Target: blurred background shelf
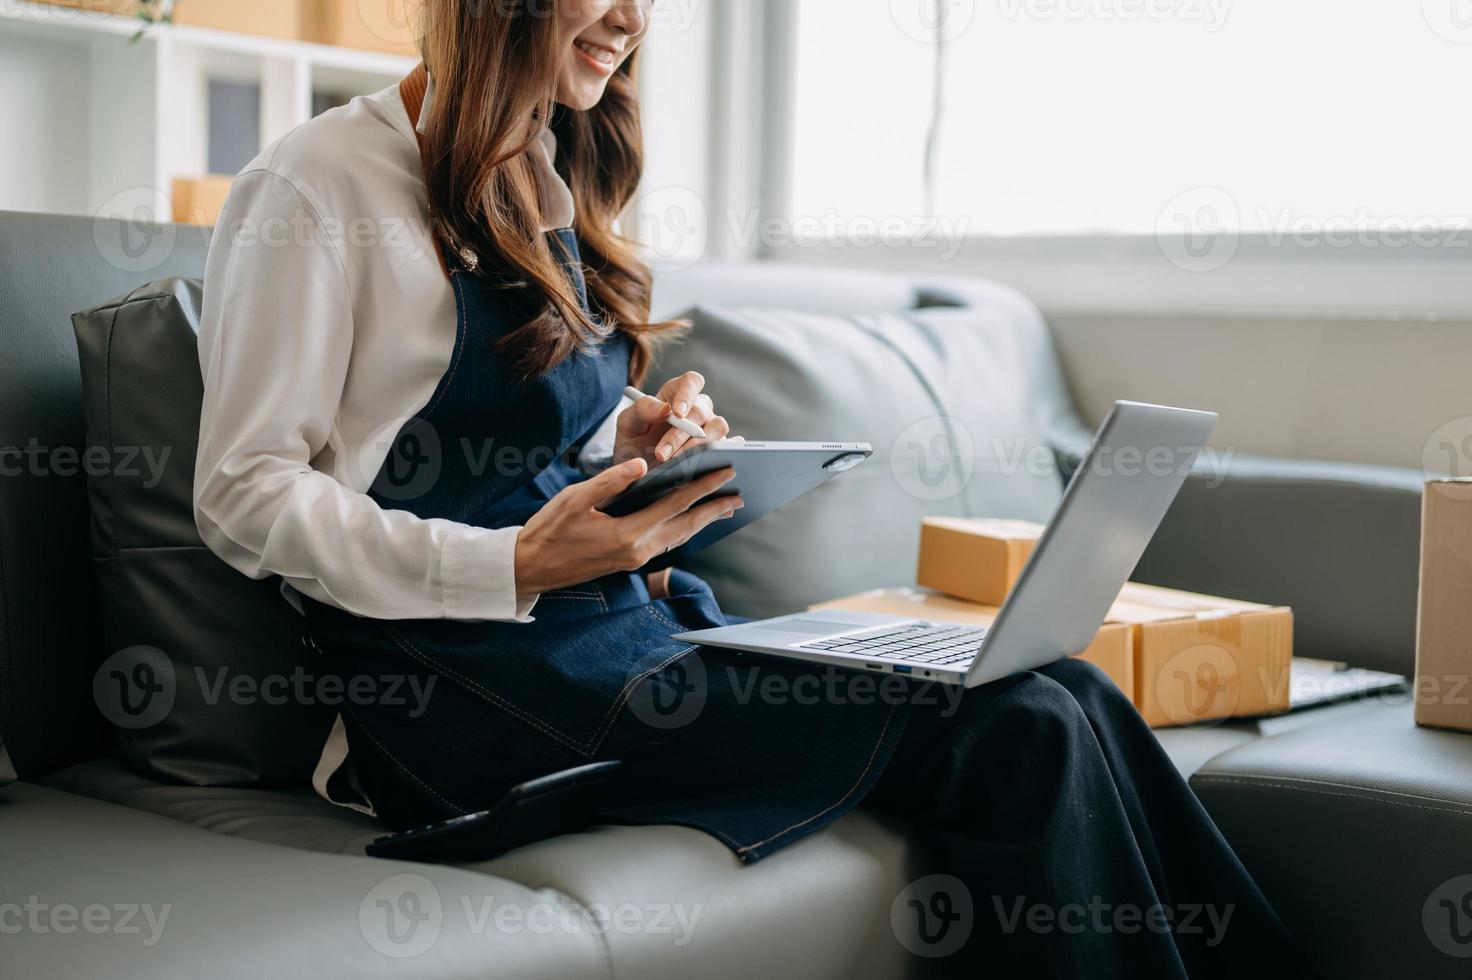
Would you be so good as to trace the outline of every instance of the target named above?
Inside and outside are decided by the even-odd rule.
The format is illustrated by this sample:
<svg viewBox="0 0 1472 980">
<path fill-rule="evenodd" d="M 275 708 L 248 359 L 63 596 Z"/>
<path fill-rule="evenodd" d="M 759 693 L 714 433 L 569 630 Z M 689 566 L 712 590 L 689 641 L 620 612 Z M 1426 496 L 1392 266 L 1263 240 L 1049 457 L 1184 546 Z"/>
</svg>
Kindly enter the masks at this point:
<svg viewBox="0 0 1472 980">
<path fill-rule="evenodd" d="M 167 216 L 173 213 L 171 188 L 175 179 L 234 173 L 266 145 L 323 110 L 390 85 L 414 67 L 415 57 L 181 24 L 155 26 L 134 42 L 141 23 L 135 18 L 22 0 L 0 0 L 0 88 L 8 93 L 0 114 L 0 131 L 9 145 L 27 149 L 0 155 L 0 208 L 64 213 Z"/>
</svg>

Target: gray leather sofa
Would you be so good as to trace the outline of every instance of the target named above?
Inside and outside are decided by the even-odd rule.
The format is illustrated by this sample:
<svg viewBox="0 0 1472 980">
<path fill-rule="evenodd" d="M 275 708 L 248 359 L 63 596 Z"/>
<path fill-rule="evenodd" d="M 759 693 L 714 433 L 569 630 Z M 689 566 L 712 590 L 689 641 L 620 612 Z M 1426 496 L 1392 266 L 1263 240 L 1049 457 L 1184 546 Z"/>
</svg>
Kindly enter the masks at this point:
<svg viewBox="0 0 1472 980">
<path fill-rule="evenodd" d="M 0 782 L 11 765 L 21 780 L 0 788 L 0 977 L 378 977 L 894 977 L 927 975 L 935 964 L 909 955 L 890 931 L 890 907 L 910 881 L 935 869 L 905 830 L 864 811 L 754 867 L 740 868 L 721 845 L 683 828 L 594 828 L 467 868 L 424 866 L 367 859 L 361 847 L 379 832 L 374 820 L 321 803 L 308 789 L 172 786 L 137 775 L 113 756 L 92 697 L 93 674 L 103 657 L 83 476 L 55 465 L 60 448 L 84 445 L 76 347 L 68 316 L 163 275 L 199 275 L 207 242 L 199 229 L 136 228 L 78 218 L 0 214 L 0 642 Z M 1465 976 L 1458 931 L 1438 932 L 1443 884 L 1472 870 L 1472 739 L 1415 729 L 1406 705 L 1376 702 L 1269 720 L 1161 733 L 1166 746 L 1329 977 Z M 1416 474 L 1270 460 L 1237 460 L 1224 482 L 1194 478 L 1138 572 L 1144 581 L 1290 603 L 1297 609 L 1299 652 L 1411 672 L 1420 484 Z M 861 313 L 880 292 L 914 307 L 978 285 L 910 282 L 859 273 L 706 265 L 660 280 L 658 312 L 675 313 L 697 301 Z"/>
</svg>

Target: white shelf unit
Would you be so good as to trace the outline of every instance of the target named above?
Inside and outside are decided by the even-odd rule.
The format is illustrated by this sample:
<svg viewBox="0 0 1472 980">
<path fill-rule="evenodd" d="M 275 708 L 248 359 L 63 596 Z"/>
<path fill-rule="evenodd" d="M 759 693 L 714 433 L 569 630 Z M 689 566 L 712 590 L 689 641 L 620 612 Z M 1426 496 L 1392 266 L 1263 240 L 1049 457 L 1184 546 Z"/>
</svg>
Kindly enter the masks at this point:
<svg viewBox="0 0 1472 980">
<path fill-rule="evenodd" d="M 185 26 L 159 25 L 134 42 L 140 23 L 133 19 L 20 0 L 0 0 L 0 127 L 0 209 L 146 217 L 168 220 L 171 214 L 170 187 L 175 177 L 198 177 L 208 173 L 208 85 L 214 78 L 260 85 L 260 140 L 264 146 L 311 117 L 314 91 L 353 96 L 383 89 L 413 69 L 414 58 Z"/>
</svg>

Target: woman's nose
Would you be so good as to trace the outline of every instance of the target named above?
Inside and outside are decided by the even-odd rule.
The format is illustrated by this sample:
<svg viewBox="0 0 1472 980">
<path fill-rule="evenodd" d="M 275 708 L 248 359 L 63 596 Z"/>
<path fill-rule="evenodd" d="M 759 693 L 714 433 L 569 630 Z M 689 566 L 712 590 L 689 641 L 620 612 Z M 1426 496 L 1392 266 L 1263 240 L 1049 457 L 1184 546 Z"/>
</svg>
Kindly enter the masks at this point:
<svg viewBox="0 0 1472 980">
<path fill-rule="evenodd" d="M 607 22 L 613 27 L 628 36 L 635 37 L 640 36 L 647 26 L 648 14 L 655 0 L 616 0 L 607 17 Z"/>
</svg>

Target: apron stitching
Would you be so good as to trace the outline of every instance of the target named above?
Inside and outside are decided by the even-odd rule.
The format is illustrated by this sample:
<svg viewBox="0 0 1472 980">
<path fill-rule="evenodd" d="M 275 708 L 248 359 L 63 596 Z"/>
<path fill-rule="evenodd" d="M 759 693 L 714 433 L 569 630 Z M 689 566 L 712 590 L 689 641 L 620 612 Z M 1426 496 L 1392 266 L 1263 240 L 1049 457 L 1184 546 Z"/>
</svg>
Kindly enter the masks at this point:
<svg viewBox="0 0 1472 980">
<path fill-rule="evenodd" d="M 846 802 L 857 790 L 867 776 L 879 754 L 879 750 L 894 714 L 895 708 L 891 706 L 884 726 L 877 739 L 870 759 L 854 784 L 845 795 L 826 809 L 763 840 L 740 848 L 738 853 L 745 853 L 760 847 L 823 817 Z"/>
<path fill-rule="evenodd" d="M 440 665 L 391 628 L 385 627 L 387 633 L 401 649 L 422 663 L 440 672 L 500 707 L 507 712 L 549 735 L 581 755 L 590 756 L 591 751 L 578 743 L 571 737 L 490 691 L 464 675 Z"/>
<path fill-rule="evenodd" d="M 645 607 L 652 615 L 664 625 L 673 629 L 679 632 L 683 632 L 685 628 L 664 616 L 658 608 L 656 604 L 652 603 Z"/>
<path fill-rule="evenodd" d="M 594 751 L 601 744 L 616 717 L 617 713 L 627 701 L 634 688 L 654 674 L 658 673 L 697 648 L 691 645 L 676 653 L 665 661 L 634 677 L 627 683 L 614 704 L 609 710 L 595 735 Z"/>
<path fill-rule="evenodd" d="M 408 779 L 419 786 L 439 803 L 456 814 L 463 815 L 468 812 L 463 808 L 453 804 L 411 771 L 389 750 L 381 743 L 361 721 L 355 718 L 359 722 L 357 727 L 373 744 L 385 758 Z M 349 713 L 352 713 L 352 708 L 348 707 Z"/>
</svg>

